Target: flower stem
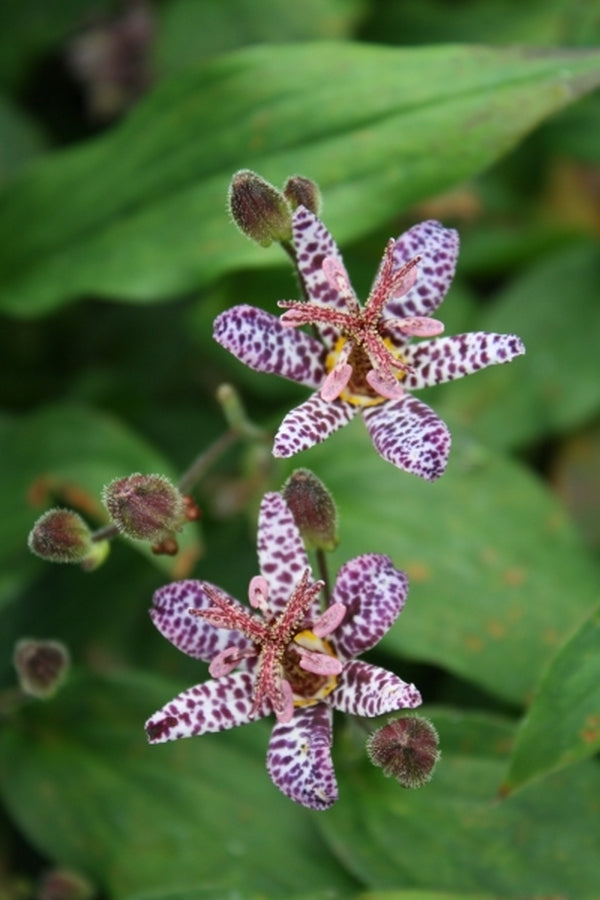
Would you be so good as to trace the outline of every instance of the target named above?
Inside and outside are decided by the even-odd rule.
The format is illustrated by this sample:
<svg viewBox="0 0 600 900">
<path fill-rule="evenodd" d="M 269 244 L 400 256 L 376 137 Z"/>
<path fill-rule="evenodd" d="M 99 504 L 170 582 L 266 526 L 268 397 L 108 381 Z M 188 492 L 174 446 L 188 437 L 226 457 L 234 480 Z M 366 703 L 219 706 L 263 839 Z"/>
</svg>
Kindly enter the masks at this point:
<svg viewBox="0 0 600 900">
<path fill-rule="evenodd" d="M 319 572 L 319 576 L 324 585 L 323 592 L 324 607 L 327 608 L 331 603 L 331 598 L 330 581 L 325 551 L 319 547 L 315 551 L 317 567 Z"/>
</svg>

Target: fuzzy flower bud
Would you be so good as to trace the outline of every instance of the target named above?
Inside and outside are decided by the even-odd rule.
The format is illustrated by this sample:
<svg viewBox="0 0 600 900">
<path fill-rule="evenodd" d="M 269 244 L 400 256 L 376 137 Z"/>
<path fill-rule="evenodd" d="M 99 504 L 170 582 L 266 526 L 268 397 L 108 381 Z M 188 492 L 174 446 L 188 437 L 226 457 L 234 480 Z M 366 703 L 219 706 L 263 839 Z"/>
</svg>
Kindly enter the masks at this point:
<svg viewBox="0 0 600 900">
<path fill-rule="evenodd" d="M 155 543 L 160 543 L 180 529 L 187 518 L 185 500 L 181 493 L 165 476 L 157 474 L 147 475 L 136 473 L 123 478 L 117 478 L 104 487 L 102 498 L 112 521 L 121 533 L 130 538 Z"/>
<path fill-rule="evenodd" d="M 69 509 L 55 508 L 47 511 L 37 520 L 28 537 L 28 547 L 36 555 L 48 561 L 70 563 L 82 562 L 91 552 L 93 547 L 90 530 L 80 515 Z"/>
<path fill-rule="evenodd" d="M 317 184 L 308 178 L 299 175 L 295 175 L 288 178 L 284 186 L 284 194 L 288 201 L 293 212 L 300 204 L 317 216 L 320 214 L 321 206 L 321 195 Z"/>
<path fill-rule="evenodd" d="M 63 644 L 56 641 L 25 638 L 16 643 L 13 654 L 13 662 L 18 675 L 19 683 L 21 690 L 30 696 L 40 699 L 48 699 L 54 695 L 65 678 L 70 660 L 68 650 Z"/>
<path fill-rule="evenodd" d="M 40 900 L 90 900 L 94 895 L 95 891 L 91 883 L 84 876 L 70 870 L 57 868 L 46 871 L 40 880 L 36 896 Z"/>
<path fill-rule="evenodd" d="M 406 716 L 391 721 L 369 737 L 367 744 L 367 751 L 373 764 L 382 768 L 387 777 L 393 776 L 404 788 L 417 788 L 429 781 L 440 755 L 438 734 L 432 723 L 421 716 Z"/>
<path fill-rule="evenodd" d="M 309 548 L 331 551 L 338 545 L 337 526 L 337 511 L 332 497 L 324 485 L 309 469 L 296 469 L 284 485 L 282 492 L 285 501 L 292 513 L 305 543 Z"/>
<path fill-rule="evenodd" d="M 240 170 L 233 177 L 229 190 L 228 202 L 232 217 L 242 233 L 264 247 L 268 247 L 272 242 L 287 242 L 291 240 L 292 234 L 291 210 L 285 197 L 279 190 L 251 170 Z"/>
</svg>

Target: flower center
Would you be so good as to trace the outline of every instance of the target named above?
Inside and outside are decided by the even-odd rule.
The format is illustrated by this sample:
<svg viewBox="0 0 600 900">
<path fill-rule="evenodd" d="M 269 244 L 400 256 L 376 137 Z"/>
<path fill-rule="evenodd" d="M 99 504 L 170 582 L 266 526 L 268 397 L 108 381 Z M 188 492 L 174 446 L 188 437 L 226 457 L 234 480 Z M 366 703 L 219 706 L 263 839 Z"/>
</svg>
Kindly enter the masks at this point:
<svg viewBox="0 0 600 900">
<path fill-rule="evenodd" d="M 367 376 L 373 367 L 370 359 L 363 347 L 354 345 L 351 349 L 347 358 L 347 363 L 351 369 L 351 374 L 345 386 L 338 395 L 343 400 L 356 406 L 365 407 L 375 406 L 384 402 L 386 398 L 369 384 Z M 340 337 L 327 355 L 325 362 L 325 369 L 328 374 L 338 370 L 340 362 L 348 348 L 348 338 Z M 383 343 L 389 351 L 401 363 L 402 357 L 389 338 L 383 338 Z M 405 368 L 398 368 L 393 373 L 397 382 L 401 382 L 406 376 Z"/>
<path fill-rule="evenodd" d="M 332 692 L 338 681 L 334 674 L 324 675 L 309 671 L 301 666 L 302 657 L 299 647 L 309 651 L 328 655 L 335 659 L 338 659 L 332 646 L 329 642 L 318 637 L 310 629 L 298 633 L 287 647 L 283 657 L 282 664 L 284 676 L 292 687 L 294 706 L 307 706 L 314 705 Z"/>
</svg>

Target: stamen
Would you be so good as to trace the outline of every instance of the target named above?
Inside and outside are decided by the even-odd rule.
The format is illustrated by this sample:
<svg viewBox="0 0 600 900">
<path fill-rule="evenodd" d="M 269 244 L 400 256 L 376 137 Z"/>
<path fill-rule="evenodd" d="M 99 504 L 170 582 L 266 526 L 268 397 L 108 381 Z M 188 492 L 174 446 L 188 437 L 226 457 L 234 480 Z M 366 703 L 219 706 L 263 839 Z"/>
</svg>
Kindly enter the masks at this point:
<svg viewBox="0 0 600 900">
<path fill-rule="evenodd" d="M 296 649 L 300 656 L 300 660 L 299 664 L 301 668 L 316 675 L 327 676 L 334 676 L 340 674 L 343 668 L 343 663 L 336 657 L 327 654 L 311 651 L 301 646 L 296 645 Z"/>
<path fill-rule="evenodd" d="M 393 330 L 397 329 L 403 334 L 410 336 L 425 337 L 432 337 L 443 333 L 445 326 L 441 321 L 430 317 L 407 317 L 403 319 L 396 319 L 390 318 L 385 320 L 385 327 Z"/>
<path fill-rule="evenodd" d="M 397 380 L 391 381 L 386 380 L 378 373 L 373 369 L 366 374 L 366 380 L 373 390 L 385 398 L 391 400 L 396 400 L 403 397 L 404 391 L 401 385 Z"/>
<path fill-rule="evenodd" d="M 233 671 L 242 659 L 256 656 L 256 651 L 253 649 L 242 650 L 235 647 L 227 647 L 215 656 L 211 662 L 209 668 L 210 675 L 214 678 L 218 678 L 228 674 Z"/>
<path fill-rule="evenodd" d="M 344 266 L 336 257 L 325 257 L 322 264 L 322 269 L 325 276 L 331 287 L 336 290 L 342 299 L 346 302 L 349 312 L 354 315 L 360 314 L 360 306 L 353 290 Z"/>
<path fill-rule="evenodd" d="M 263 576 L 257 575 L 252 578 L 249 584 L 248 593 L 250 605 L 254 608 L 259 610 L 266 618 L 270 615 L 270 609 L 268 601 L 268 594 L 269 592 L 268 583 Z"/>
<path fill-rule="evenodd" d="M 318 638 L 322 638 L 332 633 L 341 623 L 346 613 L 346 606 L 340 602 L 336 602 L 329 606 L 316 622 L 311 626 L 311 630 Z"/>
</svg>

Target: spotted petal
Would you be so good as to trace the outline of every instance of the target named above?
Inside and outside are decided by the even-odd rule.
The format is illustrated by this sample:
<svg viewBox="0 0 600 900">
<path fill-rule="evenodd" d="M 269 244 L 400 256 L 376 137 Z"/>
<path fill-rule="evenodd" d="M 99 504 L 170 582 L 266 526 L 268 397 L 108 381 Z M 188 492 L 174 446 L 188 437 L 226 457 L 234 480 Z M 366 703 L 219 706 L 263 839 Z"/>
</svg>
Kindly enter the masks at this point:
<svg viewBox="0 0 600 900">
<path fill-rule="evenodd" d="M 389 556 L 376 554 L 367 554 L 356 557 L 345 564 L 339 570 L 331 602 L 340 602 L 346 606 L 347 612 L 342 624 L 335 630 L 335 644 L 337 652 L 347 659 L 360 655 L 374 646 L 390 628 L 403 608 L 408 589 L 408 580 L 405 573 L 395 568 Z"/>
<path fill-rule="evenodd" d="M 284 609 L 293 590 L 300 580 L 304 571 L 310 567 L 306 551 L 293 517 L 281 494 L 272 492 L 265 495 L 260 506 L 257 545 L 260 571 L 267 580 L 269 587 L 268 601 L 274 613 L 278 614 Z"/>
<path fill-rule="evenodd" d="M 252 648 L 252 642 L 240 632 L 216 628 L 201 618 L 189 614 L 189 608 L 206 609 L 212 604 L 203 589 L 205 582 L 194 580 L 184 580 L 171 583 L 155 591 L 150 615 L 155 626 L 174 646 L 191 657 L 209 662 L 220 652 L 230 646 L 243 650 Z M 236 599 L 229 597 L 231 603 L 241 607 Z M 207 583 L 224 595 L 223 590 Z"/>
<path fill-rule="evenodd" d="M 295 709 L 293 719 L 288 724 L 277 723 L 272 732 L 267 757 L 267 770 L 274 784 L 291 799 L 311 809 L 323 810 L 332 806 L 339 795 L 331 756 L 332 732 L 332 710 L 321 703 L 311 707 Z"/>
<path fill-rule="evenodd" d="M 509 362 L 516 357 L 525 353 L 525 348 L 522 342 L 516 335 L 481 332 L 473 332 L 449 337 L 439 338 L 414 344 L 402 350 L 404 359 L 413 369 L 403 382 L 407 389 L 422 388 L 457 379 L 489 366 Z"/>
<path fill-rule="evenodd" d="M 304 332 L 283 325 L 277 317 L 260 309 L 247 305 L 238 305 L 220 314 L 214 321 L 213 336 L 218 343 L 251 368 L 262 373 L 272 373 L 299 383 L 314 390 L 322 384 L 324 377 L 323 357 L 325 352 L 320 342 Z"/>
<path fill-rule="evenodd" d="M 181 738 L 226 730 L 249 722 L 266 715 L 270 712 L 270 706 L 265 702 L 256 715 L 252 715 L 253 689 L 254 678 L 250 672 L 236 672 L 221 678 L 210 680 L 185 690 L 153 715 L 146 723 L 145 728 L 150 743 L 160 743 Z"/>
<path fill-rule="evenodd" d="M 286 458 L 320 443 L 353 418 L 357 410 L 355 406 L 339 399 L 329 402 L 322 399 L 319 394 L 314 394 L 306 401 L 288 413 L 281 424 L 275 438 L 273 449 L 273 456 Z"/>
<path fill-rule="evenodd" d="M 450 433 L 444 423 L 429 407 L 410 395 L 407 395 L 398 401 L 386 403 L 361 411 L 375 448 L 382 457 L 396 466 L 418 476 L 432 481 L 442 475 L 446 467 L 451 441 Z"/>
<path fill-rule="evenodd" d="M 440 223 L 434 220 L 428 220 L 414 226 L 397 239 L 394 249 L 394 270 L 399 269 L 417 255 L 421 256 L 416 283 L 404 296 L 388 303 L 385 314 L 402 318 L 410 316 L 429 316 L 442 303 L 454 276 L 459 246 L 458 233 L 453 229 L 444 228 Z"/>
<path fill-rule="evenodd" d="M 338 683 L 331 697 L 332 704 L 337 710 L 359 716 L 368 717 L 377 716 L 404 708 L 414 708 L 421 704 L 421 695 L 414 685 L 407 683 L 389 671 L 357 660 L 346 663 L 338 679 Z"/>
</svg>

